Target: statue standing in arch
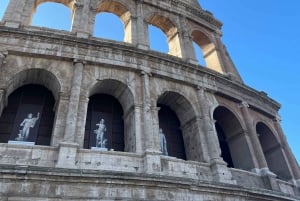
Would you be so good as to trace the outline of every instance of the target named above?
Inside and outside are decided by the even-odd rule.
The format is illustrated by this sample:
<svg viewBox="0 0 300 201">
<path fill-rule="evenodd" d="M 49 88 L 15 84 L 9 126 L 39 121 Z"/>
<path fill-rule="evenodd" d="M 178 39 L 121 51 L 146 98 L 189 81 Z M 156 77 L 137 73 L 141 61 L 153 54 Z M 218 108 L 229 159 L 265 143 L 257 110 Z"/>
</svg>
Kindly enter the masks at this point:
<svg viewBox="0 0 300 201">
<path fill-rule="evenodd" d="M 168 156 L 167 145 L 166 137 L 165 136 L 161 128 L 159 129 L 160 139 L 160 146 L 162 154 Z"/>
<path fill-rule="evenodd" d="M 102 148 L 106 148 L 106 145 L 107 139 L 104 138 L 104 133 L 106 132 L 106 128 L 105 121 L 104 119 L 101 119 L 99 123 L 95 125 L 98 126 L 98 129 L 94 130 L 94 132 L 96 135 L 96 147 Z"/>
<path fill-rule="evenodd" d="M 34 128 L 34 127 L 36 123 L 39 118 L 40 113 L 37 113 L 37 116 L 35 117 L 34 118 L 32 113 L 29 113 L 27 117 L 27 118 L 24 119 L 20 125 L 22 127 L 24 127 L 19 131 L 18 138 L 17 136 L 16 140 L 21 141 L 26 141 L 28 139 L 30 132 L 30 128 Z"/>
</svg>

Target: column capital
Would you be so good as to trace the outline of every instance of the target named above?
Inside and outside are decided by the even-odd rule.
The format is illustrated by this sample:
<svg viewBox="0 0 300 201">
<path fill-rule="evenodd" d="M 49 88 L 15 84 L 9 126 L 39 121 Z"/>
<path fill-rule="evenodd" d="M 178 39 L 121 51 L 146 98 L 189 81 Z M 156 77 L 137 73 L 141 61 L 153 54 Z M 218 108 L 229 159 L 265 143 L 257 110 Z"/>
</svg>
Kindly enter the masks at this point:
<svg viewBox="0 0 300 201">
<path fill-rule="evenodd" d="M 278 114 L 277 113 L 273 120 L 275 124 L 276 123 L 280 123 L 282 120 L 280 115 Z"/>
<path fill-rule="evenodd" d="M 251 106 L 247 103 L 249 102 L 243 101 L 237 105 L 239 106 L 237 107 L 242 108 L 248 108 Z"/>
<path fill-rule="evenodd" d="M 82 60 L 78 58 L 73 58 L 73 64 L 77 64 L 80 63 L 84 65 L 88 62 L 84 61 L 86 60 Z"/>
<path fill-rule="evenodd" d="M 146 75 L 150 77 L 152 76 L 151 72 L 147 72 L 144 70 L 143 70 L 140 72 L 141 76 L 146 76 Z"/>
</svg>

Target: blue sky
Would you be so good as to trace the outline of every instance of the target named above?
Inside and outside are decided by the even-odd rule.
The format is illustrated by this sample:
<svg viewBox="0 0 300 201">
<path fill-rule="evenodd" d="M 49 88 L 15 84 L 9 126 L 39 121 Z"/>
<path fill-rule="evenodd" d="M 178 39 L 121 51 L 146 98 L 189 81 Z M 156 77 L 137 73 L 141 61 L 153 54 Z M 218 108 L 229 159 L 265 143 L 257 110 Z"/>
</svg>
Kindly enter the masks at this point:
<svg viewBox="0 0 300 201">
<path fill-rule="evenodd" d="M 279 111 L 282 118 L 282 126 L 287 137 L 289 143 L 298 161 L 300 161 L 300 119 L 298 114 L 300 113 L 300 66 L 297 60 L 300 56 L 300 30 L 299 26 L 300 14 L 300 0 L 290 0 L 287 4 L 280 1 L 273 1 L 269 0 L 263 1 L 255 0 L 249 1 L 233 0 L 229 1 L 211 0 L 204 0 L 199 2 L 203 9 L 211 11 L 217 19 L 221 20 L 224 24 L 222 31 L 224 34 L 222 39 L 245 83 L 259 91 L 265 91 L 269 96 L 282 104 L 282 109 Z M 44 8 L 40 6 L 33 21 L 33 25 L 47 24 L 55 22 L 58 29 L 70 30 L 70 24 L 61 19 L 69 19 L 70 14 L 68 10 L 63 7 L 54 10 L 49 10 L 48 15 L 39 15 L 39 10 Z M 107 18 L 103 15 L 98 15 L 95 23 L 106 23 L 106 29 L 99 32 L 94 32 L 96 36 L 107 38 L 114 36 L 110 39 L 123 40 L 123 35 L 118 30 L 122 30 L 122 23 L 116 18 Z M 150 35 L 151 39 L 157 38 L 166 41 L 161 31 L 151 27 Z M 151 43 L 151 48 L 167 52 L 167 48 L 165 42 Z M 0 19 L 1 19 L 8 0 L 0 0 Z"/>
</svg>

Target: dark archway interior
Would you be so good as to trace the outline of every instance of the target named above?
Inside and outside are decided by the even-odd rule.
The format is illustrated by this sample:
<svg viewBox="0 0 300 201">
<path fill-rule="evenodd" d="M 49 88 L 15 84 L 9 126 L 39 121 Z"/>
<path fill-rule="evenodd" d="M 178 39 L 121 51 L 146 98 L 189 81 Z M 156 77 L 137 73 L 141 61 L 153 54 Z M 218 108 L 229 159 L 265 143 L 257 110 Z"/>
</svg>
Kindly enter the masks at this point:
<svg viewBox="0 0 300 201">
<path fill-rule="evenodd" d="M 8 98 L 8 103 L 6 108 L 4 109 L 0 119 L 0 143 L 6 143 L 10 140 L 15 141 L 20 133 L 24 126 L 22 123 L 28 116 L 31 113 L 34 118 L 38 116 L 38 112 L 40 114 L 38 119 L 28 131 L 28 138 L 26 141 L 34 142 L 38 145 L 50 145 L 52 130 L 54 119 L 55 114 L 53 110 L 54 105 L 55 101 L 53 96 L 51 92 L 43 86 L 30 84 L 19 88 L 12 93 Z"/>
<path fill-rule="evenodd" d="M 215 123 L 215 125 L 217 133 L 220 146 L 221 150 L 221 156 L 223 159 L 227 164 L 227 166 L 232 168 L 234 167 L 230 151 L 226 137 L 226 136 L 221 126 L 217 123 Z"/>
<path fill-rule="evenodd" d="M 221 150 L 221 155 L 226 163 L 228 164 L 228 167 L 236 168 L 251 171 L 254 167 L 254 163 L 250 152 L 248 143 L 245 132 L 236 116 L 228 109 L 222 106 L 220 106 L 215 109 L 213 116 L 216 121 L 215 125 L 218 137 Z"/>
<path fill-rule="evenodd" d="M 98 128 L 97 124 L 99 124 L 100 120 L 104 118 L 105 124 L 104 122 L 106 128 L 104 133 L 104 137 L 107 141 L 105 147 L 109 149 L 113 149 L 116 151 L 124 151 L 124 132 L 123 111 L 122 107 L 117 99 L 110 95 L 104 94 L 97 94 L 92 96 L 91 96 L 89 101 L 86 122 L 84 144 L 84 148 L 89 149 L 92 147 L 96 147 L 96 135 L 97 137 L 96 131 Z"/>
<path fill-rule="evenodd" d="M 159 104 L 158 103 L 158 107 L 160 107 L 159 114 L 158 112 L 159 120 L 159 127 L 163 130 L 163 134 L 164 132 L 166 138 L 167 144 L 168 155 L 171 156 L 182 159 L 186 160 L 185 146 L 184 145 L 183 136 L 180 127 L 180 122 L 175 112 L 169 107 L 165 105 Z"/>
<path fill-rule="evenodd" d="M 266 159 L 268 166 L 270 170 L 271 171 L 276 174 L 278 178 L 285 180 L 289 180 L 291 179 L 291 175 L 288 167 L 287 162 L 285 159 L 283 151 L 280 144 L 271 130 L 263 123 L 259 122 L 256 126 L 256 131 Z"/>
</svg>

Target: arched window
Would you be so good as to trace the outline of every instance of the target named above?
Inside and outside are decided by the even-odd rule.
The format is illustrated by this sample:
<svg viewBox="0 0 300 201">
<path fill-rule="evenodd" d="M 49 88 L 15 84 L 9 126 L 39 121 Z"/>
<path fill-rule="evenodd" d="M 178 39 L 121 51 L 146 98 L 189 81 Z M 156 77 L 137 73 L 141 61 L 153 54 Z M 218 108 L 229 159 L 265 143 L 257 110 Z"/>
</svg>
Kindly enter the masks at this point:
<svg viewBox="0 0 300 201">
<path fill-rule="evenodd" d="M 184 145 L 183 137 L 180 126 L 180 122 L 175 112 L 171 109 L 168 106 L 159 104 L 158 107 L 160 107 L 159 114 L 158 112 L 159 120 L 159 126 L 166 140 L 166 145 L 167 153 L 162 153 L 169 156 L 171 156 L 175 157 L 186 160 L 185 146 Z"/>
<path fill-rule="evenodd" d="M 214 110 L 213 116 L 216 121 L 215 126 L 218 137 L 221 150 L 221 155 L 223 159 L 228 165 L 230 167 L 247 170 L 250 171 L 254 168 L 254 164 L 251 155 L 247 140 L 246 135 L 239 121 L 235 115 L 229 110 L 223 106 L 219 106 Z"/>
<path fill-rule="evenodd" d="M 196 58 L 198 62 L 201 66 L 206 67 L 206 65 L 207 67 L 206 62 L 203 55 L 202 49 L 194 42 L 193 43 L 194 50 L 195 52 Z"/>
<path fill-rule="evenodd" d="M 269 169 L 278 176 L 278 178 L 285 180 L 290 180 L 292 177 L 289 171 L 289 168 L 287 164 L 288 164 L 280 144 L 271 130 L 263 123 L 259 122 L 256 126 L 256 131 L 266 159 Z"/>
<path fill-rule="evenodd" d="M 167 18 L 163 16 L 154 14 L 149 19 L 148 23 L 158 28 L 163 32 L 167 39 L 169 54 L 175 56 L 182 58 L 182 53 L 180 45 L 179 36 L 176 26 Z M 152 39 L 155 42 L 150 41 L 150 45 L 152 43 L 157 43 L 156 41 Z M 152 29 L 150 25 L 150 32 L 151 30 Z M 160 49 L 157 50 L 161 51 Z"/>
<path fill-rule="evenodd" d="M 89 149 L 99 149 L 120 151 L 124 151 L 124 132 L 123 111 L 122 107 L 116 98 L 110 95 L 102 94 L 96 94 L 91 97 L 88 106 L 88 110 L 86 120 L 85 134 L 84 143 L 84 148 Z"/>
<path fill-rule="evenodd" d="M 16 142 L 31 142 L 37 145 L 50 145 L 52 130 L 54 119 L 54 113 L 53 109 L 55 100 L 52 94 L 49 90 L 42 86 L 38 85 L 26 85 L 14 91 L 8 98 L 8 105 L 4 110 L 1 116 L 0 121 L 0 142 L 5 143 L 9 141 Z"/>
<path fill-rule="evenodd" d="M 0 21 L 1 21 L 5 12 L 9 2 L 9 0 L 1 0 L 0 13 Z"/>
<path fill-rule="evenodd" d="M 124 5 L 118 2 L 114 1 L 102 1 L 99 5 L 97 9 L 97 14 L 95 19 L 94 30 L 94 36 L 106 38 L 131 43 L 132 41 L 132 25 L 131 14 L 126 5 Z"/>
<path fill-rule="evenodd" d="M 199 135 L 200 131 L 197 123 L 196 112 L 193 106 L 187 98 L 177 92 L 167 91 L 160 95 L 157 101 L 157 105 L 159 109 L 158 114 L 158 123 L 161 130 L 158 127 L 157 134 L 159 132 L 160 142 L 164 142 L 163 135 L 161 135 L 162 132 L 165 136 L 167 144 L 168 155 L 171 156 L 186 160 L 199 161 L 203 161 L 203 152 L 200 141 L 201 136 Z M 164 143 L 160 144 L 162 152 L 164 147 Z"/>
<path fill-rule="evenodd" d="M 160 52 L 165 53 L 167 54 L 169 51 L 168 43 L 166 35 L 158 28 L 154 26 L 150 25 L 148 26 L 149 32 L 149 41 L 150 49 L 155 50 Z"/>
<path fill-rule="evenodd" d="M 200 31 L 196 30 L 192 32 L 192 38 L 195 44 L 201 49 L 201 53 L 200 53 L 197 55 L 198 50 L 196 48 L 195 50 L 197 58 L 200 64 L 202 63 L 202 57 L 204 60 L 206 65 L 205 66 L 211 69 L 221 73 L 223 72 L 221 64 L 219 60 L 217 51 L 215 45 L 206 34 L 205 34 Z"/>
<path fill-rule="evenodd" d="M 70 31 L 71 30 L 72 20 L 72 15 L 71 11 L 68 7 L 63 4 L 59 3 L 47 2 L 41 4 L 37 7 L 36 11 L 32 19 L 32 23 L 30 23 L 34 26 L 45 27 L 54 29 Z"/>
<path fill-rule="evenodd" d="M 97 37 L 109 39 L 119 41 L 124 41 L 124 27 L 122 22 L 117 15 L 110 13 L 105 12 L 101 12 L 96 15 L 95 21 L 94 32 L 94 36 Z"/>
</svg>

